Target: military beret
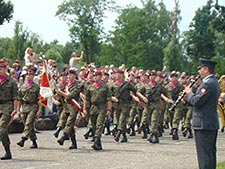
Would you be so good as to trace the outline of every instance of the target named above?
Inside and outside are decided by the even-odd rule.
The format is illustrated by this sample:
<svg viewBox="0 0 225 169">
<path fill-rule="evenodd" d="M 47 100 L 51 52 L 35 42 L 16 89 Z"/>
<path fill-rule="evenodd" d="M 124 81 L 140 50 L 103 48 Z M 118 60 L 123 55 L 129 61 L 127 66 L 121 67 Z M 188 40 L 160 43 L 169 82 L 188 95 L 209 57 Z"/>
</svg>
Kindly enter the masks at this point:
<svg viewBox="0 0 225 169">
<path fill-rule="evenodd" d="M 103 72 L 103 75 L 109 76 L 109 73 L 107 72 Z"/>
<path fill-rule="evenodd" d="M 29 74 L 34 75 L 37 69 L 32 65 L 30 66 L 28 66 L 27 70 L 27 74 Z"/>
<path fill-rule="evenodd" d="M 198 69 L 202 68 L 203 67 L 213 68 L 214 70 L 214 68 L 217 63 L 217 62 L 206 59 L 200 58 L 199 61 Z"/>
<path fill-rule="evenodd" d="M 68 72 L 71 74 L 76 74 L 76 70 L 74 68 L 70 68 Z"/>
<path fill-rule="evenodd" d="M 177 75 L 176 71 L 172 71 L 170 75 L 170 77 L 178 77 L 178 73 Z"/>
<path fill-rule="evenodd" d="M 149 75 L 152 76 L 157 75 L 157 74 L 156 70 L 152 70 Z"/>
</svg>

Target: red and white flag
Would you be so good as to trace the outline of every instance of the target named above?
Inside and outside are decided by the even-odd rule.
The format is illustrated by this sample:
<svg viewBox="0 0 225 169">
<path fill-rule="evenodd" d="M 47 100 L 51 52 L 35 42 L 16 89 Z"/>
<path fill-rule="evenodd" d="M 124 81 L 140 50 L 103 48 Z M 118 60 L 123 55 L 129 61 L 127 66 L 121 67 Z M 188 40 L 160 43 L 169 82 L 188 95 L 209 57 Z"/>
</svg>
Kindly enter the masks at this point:
<svg viewBox="0 0 225 169">
<path fill-rule="evenodd" d="M 39 98 L 41 102 L 42 105 L 46 107 L 51 111 L 52 111 L 52 102 L 51 98 L 53 95 L 53 94 L 50 84 L 49 79 L 50 77 L 48 73 L 47 72 L 47 65 L 44 65 L 43 72 L 41 77 L 40 88 L 40 94 Z"/>
</svg>

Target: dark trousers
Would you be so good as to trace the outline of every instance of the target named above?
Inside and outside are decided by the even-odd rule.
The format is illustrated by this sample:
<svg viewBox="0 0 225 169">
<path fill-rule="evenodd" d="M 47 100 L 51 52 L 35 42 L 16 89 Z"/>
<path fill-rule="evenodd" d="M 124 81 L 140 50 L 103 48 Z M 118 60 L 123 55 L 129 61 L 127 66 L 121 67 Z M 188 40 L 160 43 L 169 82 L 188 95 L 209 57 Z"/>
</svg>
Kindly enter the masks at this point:
<svg viewBox="0 0 225 169">
<path fill-rule="evenodd" d="M 199 169 L 216 169 L 216 143 L 218 131 L 216 130 L 195 130 L 195 140 L 197 152 L 198 159 Z"/>
</svg>

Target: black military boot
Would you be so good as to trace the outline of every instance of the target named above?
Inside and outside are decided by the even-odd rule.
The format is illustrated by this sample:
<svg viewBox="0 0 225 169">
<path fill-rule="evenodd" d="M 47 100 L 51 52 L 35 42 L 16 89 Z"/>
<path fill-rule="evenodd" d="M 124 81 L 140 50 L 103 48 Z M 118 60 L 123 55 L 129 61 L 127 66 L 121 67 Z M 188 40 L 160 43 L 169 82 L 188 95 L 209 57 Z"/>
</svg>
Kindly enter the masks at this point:
<svg viewBox="0 0 225 169">
<path fill-rule="evenodd" d="M 71 140 L 72 144 L 69 148 L 70 149 L 77 149 L 76 135 L 75 134 L 71 136 Z"/>
<path fill-rule="evenodd" d="M 193 138 L 193 136 L 192 129 L 190 128 L 188 128 L 188 132 L 189 132 L 188 138 Z"/>
<path fill-rule="evenodd" d="M 30 148 L 33 149 L 38 148 L 38 146 L 36 140 L 37 139 L 33 140 L 32 139 L 32 144 Z"/>
<path fill-rule="evenodd" d="M 110 123 L 107 122 L 106 127 L 105 125 L 106 131 L 105 135 L 110 135 L 111 131 L 110 133 Z"/>
<path fill-rule="evenodd" d="M 173 129 L 172 138 L 174 140 L 179 140 L 178 131 L 178 129 L 176 128 Z"/>
<path fill-rule="evenodd" d="M 59 134 L 62 129 L 61 127 L 57 127 L 56 132 L 53 134 L 57 139 Z"/>
<path fill-rule="evenodd" d="M 146 139 L 147 137 L 147 130 L 146 125 L 143 125 L 142 128 L 143 134 L 142 139 Z"/>
<path fill-rule="evenodd" d="M 163 133 L 163 129 L 164 128 L 160 127 L 158 129 L 157 135 L 158 137 L 162 137 Z"/>
<path fill-rule="evenodd" d="M 58 145 L 63 145 L 65 140 L 67 140 L 68 136 L 68 135 L 64 133 L 64 135 L 58 140 L 56 141 L 60 144 Z"/>
<path fill-rule="evenodd" d="M 10 146 L 8 145 L 6 146 L 4 146 L 5 152 L 6 152 L 4 156 L 0 158 L 2 159 L 0 160 L 7 160 L 12 159 L 11 151 L 10 150 Z"/>
<path fill-rule="evenodd" d="M 93 149 L 96 150 L 102 150 L 101 140 L 100 137 L 95 137 L 95 140 L 93 145 L 92 146 Z"/>
<path fill-rule="evenodd" d="M 120 138 L 120 136 L 122 133 L 121 129 L 120 131 L 119 129 L 118 131 L 115 138 L 113 139 L 117 142 L 118 142 Z"/>
<path fill-rule="evenodd" d="M 92 128 L 88 128 L 87 132 L 83 135 L 85 139 L 88 139 L 89 136 L 92 131 Z"/>
<path fill-rule="evenodd" d="M 27 138 L 22 137 L 21 140 L 16 144 L 19 145 L 20 147 L 24 147 L 24 144 L 27 139 Z"/>
<path fill-rule="evenodd" d="M 123 132 L 122 137 L 123 135 L 123 137 L 120 142 L 123 143 L 123 142 L 127 142 L 127 139 L 126 132 Z"/>
<path fill-rule="evenodd" d="M 159 143 L 159 139 L 157 134 L 155 133 L 156 134 L 151 134 L 149 138 L 148 139 L 149 142 L 155 144 L 155 143 Z"/>
<path fill-rule="evenodd" d="M 131 134 L 130 132 L 129 136 L 135 136 L 136 135 L 135 130 L 133 125 L 131 128 Z"/>
</svg>

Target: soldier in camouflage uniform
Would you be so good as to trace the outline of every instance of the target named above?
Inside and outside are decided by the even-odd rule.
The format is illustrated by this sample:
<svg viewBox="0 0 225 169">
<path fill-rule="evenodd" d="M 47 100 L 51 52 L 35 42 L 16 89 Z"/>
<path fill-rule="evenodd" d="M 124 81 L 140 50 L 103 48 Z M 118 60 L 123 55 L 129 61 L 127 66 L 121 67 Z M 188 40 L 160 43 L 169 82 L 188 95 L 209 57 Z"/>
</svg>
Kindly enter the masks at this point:
<svg viewBox="0 0 225 169">
<path fill-rule="evenodd" d="M 19 145 L 21 147 L 23 147 L 25 142 L 29 137 L 32 142 L 32 146 L 29 148 L 38 148 L 37 142 L 36 141 L 37 137 L 35 132 L 34 125 L 37 116 L 38 118 L 41 114 L 41 105 L 37 102 L 39 102 L 39 98 L 40 88 L 37 84 L 35 84 L 33 80 L 35 73 L 36 69 L 32 66 L 31 65 L 28 69 L 26 77 L 27 81 L 26 84 L 22 85 L 20 89 L 19 96 L 19 107 L 22 106 L 22 112 L 19 111 L 19 115 L 21 115 L 23 120 L 24 125 L 24 131 L 23 129 L 21 140 L 16 144 Z"/>
<path fill-rule="evenodd" d="M 93 129 L 95 130 L 94 143 L 91 147 L 95 150 L 102 150 L 101 137 L 104 125 L 106 115 L 109 116 L 110 116 L 111 112 L 111 94 L 108 85 L 102 81 L 102 72 L 98 71 L 99 72 L 95 72 L 95 82 L 94 84 L 89 86 L 86 93 L 86 99 L 84 105 L 84 113 L 87 113 L 86 110 L 88 107 L 86 106 L 90 105 L 90 117 L 92 124 Z"/>
<path fill-rule="evenodd" d="M 156 82 L 160 84 L 161 84 L 162 88 L 163 92 L 164 91 L 162 95 L 161 94 L 160 103 L 160 110 L 158 124 L 158 137 L 161 137 L 164 131 L 163 128 L 164 113 L 166 108 L 166 100 L 165 102 L 164 98 L 167 98 L 167 91 L 165 87 L 163 82 L 164 78 L 164 74 L 162 72 L 158 71 L 157 73 Z"/>
<path fill-rule="evenodd" d="M 18 91 L 16 82 L 7 75 L 7 70 L 6 65 L 4 61 L 0 61 L 0 107 L 0 140 L 1 140 L 4 147 L 6 153 L 5 154 L 2 158 L 1 156 L 1 160 L 5 160 L 13 158 L 12 157 L 10 149 L 10 140 L 8 135 L 8 131 L 7 129 L 10 123 L 10 119 L 16 114 L 18 107 Z"/>
<path fill-rule="evenodd" d="M 134 87 L 129 82 L 125 81 L 124 72 L 123 70 L 117 70 L 116 74 L 117 78 L 117 84 L 116 82 L 117 87 L 115 89 L 115 94 L 112 98 L 112 101 L 118 103 L 118 110 L 117 114 L 119 118 L 118 125 L 118 131 L 114 140 L 118 142 L 122 133 L 123 137 L 121 141 L 122 142 L 127 142 L 126 131 L 126 124 L 129 114 L 131 106 L 130 102 L 132 98 L 137 100 L 139 101 L 137 97 L 133 96 L 136 95 L 136 91 Z"/>
<path fill-rule="evenodd" d="M 63 96 L 64 98 L 65 103 L 63 106 L 63 110 L 60 117 L 61 124 L 58 125 L 63 126 L 64 123 L 65 125 L 65 126 L 63 130 L 63 136 L 58 140 L 56 141 L 60 144 L 58 145 L 63 145 L 65 140 L 66 140 L 70 137 L 72 144 L 69 148 L 70 149 L 77 149 L 77 145 L 75 131 L 74 127 L 78 112 L 78 108 L 74 103 L 73 99 L 77 101 L 79 99 L 81 90 L 80 86 L 77 80 L 76 81 L 77 77 L 75 69 L 71 68 L 69 71 L 68 78 L 68 83 L 65 88 L 66 88 L 65 91 L 57 90 L 57 94 Z"/>
<path fill-rule="evenodd" d="M 115 137 L 118 131 L 119 115 L 119 103 L 117 102 L 112 102 L 112 111 L 111 113 L 113 121 L 113 125 L 114 125 L 112 130 L 111 132 L 114 137 Z M 117 72 L 113 71 L 111 73 L 111 79 L 109 83 L 108 83 L 111 93 L 112 97 L 115 97 L 118 91 L 118 89 L 116 73 Z"/>
<path fill-rule="evenodd" d="M 168 97 L 170 97 L 170 99 L 165 100 L 169 103 L 172 103 L 176 101 L 178 98 L 180 93 L 184 90 L 184 86 L 179 83 L 178 80 L 178 74 L 174 71 L 172 71 L 170 76 L 171 78 L 171 82 L 168 84 L 167 84 L 166 88 L 168 92 Z M 181 119 L 182 109 L 181 110 L 182 103 L 180 102 L 174 110 L 175 111 L 169 112 L 168 110 L 168 113 L 170 113 L 170 117 L 171 129 L 172 139 L 175 140 L 179 140 L 178 131 L 179 124 Z"/>
<path fill-rule="evenodd" d="M 64 123 L 60 120 L 62 120 L 61 115 L 63 110 L 63 106 L 65 102 L 64 101 L 63 97 L 59 95 L 56 95 L 52 100 L 57 106 L 57 114 L 59 119 L 57 124 L 56 127 L 57 127 L 56 132 L 53 134 L 57 139 L 60 132 L 65 126 L 65 121 Z M 67 84 L 67 74 L 66 72 L 62 72 L 60 75 L 59 79 L 59 83 L 56 84 L 56 90 L 58 90 L 58 89 L 62 91 L 65 91 L 65 88 Z"/>
<path fill-rule="evenodd" d="M 87 123 L 87 131 L 84 135 L 84 138 L 87 139 L 90 137 L 94 137 L 94 135 L 95 131 L 93 129 L 90 117 L 90 107 L 91 107 L 90 105 L 86 105 L 86 110 L 85 119 Z M 89 70 L 87 78 L 87 80 L 82 82 L 81 85 L 82 92 L 84 96 L 85 97 L 88 87 L 94 83 L 95 82 L 94 79 L 94 72 L 93 70 Z"/>
<path fill-rule="evenodd" d="M 128 120 L 128 132 L 130 136 L 135 136 L 135 118 L 137 114 L 137 111 L 138 103 L 134 101 L 131 101 L 131 107 Z M 130 73 L 129 76 L 129 82 L 135 87 L 137 83 L 136 79 L 135 74 Z"/>
</svg>

